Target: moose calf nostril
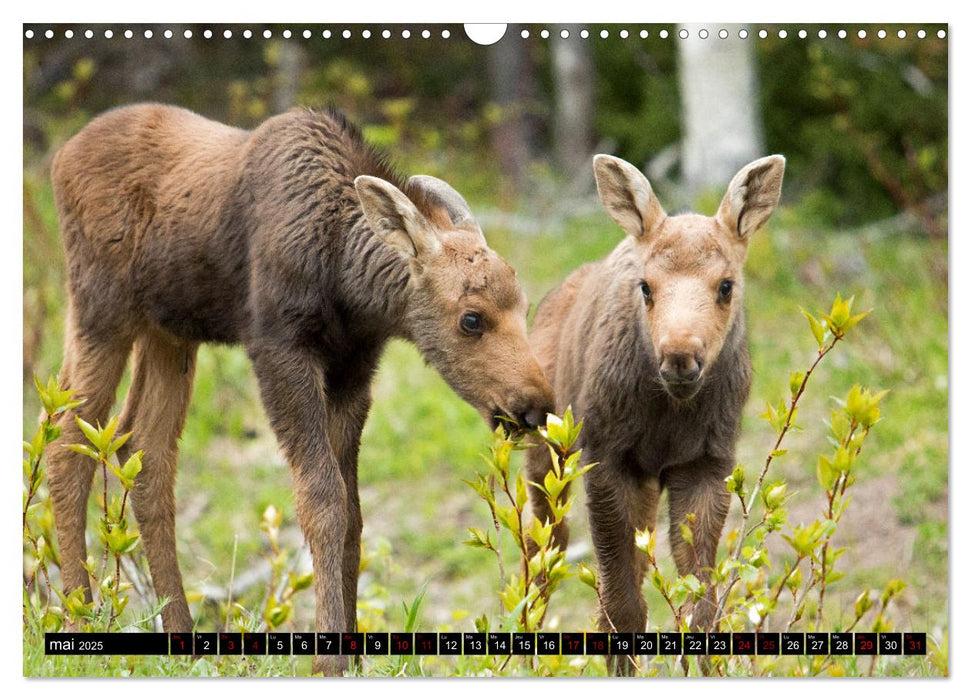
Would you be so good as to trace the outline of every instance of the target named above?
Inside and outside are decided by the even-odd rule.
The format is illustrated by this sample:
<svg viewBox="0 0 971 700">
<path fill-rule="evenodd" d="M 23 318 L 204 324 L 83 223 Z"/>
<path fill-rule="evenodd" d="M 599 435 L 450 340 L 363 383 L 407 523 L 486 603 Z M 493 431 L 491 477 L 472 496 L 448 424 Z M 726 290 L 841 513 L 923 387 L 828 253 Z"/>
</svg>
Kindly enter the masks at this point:
<svg viewBox="0 0 971 700">
<path fill-rule="evenodd" d="M 693 354 L 687 353 L 672 353 L 665 356 L 662 361 L 660 369 L 660 374 L 665 381 L 674 382 L 691 382 L 695 381 L 700 377 L 701 369 L 701 363 Z"/>
<path fill-rule="evenodd" d="M 538 413 L 535 409 L 531 409 L 519 413 L 517 416 L 517 421 L 521 427 L 530 430 L 532 430 L 539 426 Z"/>
</svg>

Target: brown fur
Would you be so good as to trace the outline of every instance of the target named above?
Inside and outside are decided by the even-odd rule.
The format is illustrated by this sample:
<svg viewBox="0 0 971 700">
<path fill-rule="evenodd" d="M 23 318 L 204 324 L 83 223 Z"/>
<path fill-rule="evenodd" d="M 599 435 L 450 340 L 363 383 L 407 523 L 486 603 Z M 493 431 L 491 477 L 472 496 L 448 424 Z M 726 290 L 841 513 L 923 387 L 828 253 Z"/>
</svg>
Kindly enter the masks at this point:
<svg viewBox="0 0 971 700">
<path fill-rule="evenodd" d="M 494 423 L 502 414 L 534 427 L 552 406 L 552 390 L 529 350 L 525 330 L 526 301 L 509 266 L 489 248 L 460 195 L 443 182 L 430 177 L 400 178 L 340 115 L 299 110 L 275 117 L 249 132 L 218 124 L 183 109 L 147 104 L 118 109 L 96 118 L 60 150 L 53 163 L 53 185 L 68 264 L 69 309 L 61 383 L 88 401 L 77 412 L 91 423 L 105 421 L 129 354 L 134 346 L 133 382 L 123 409 L 122 430 L 135 432 L 124 451 L 144 449 L 143 469 L 131 494 L 157 593 L 170 600 L 161 614 L 166 631 L 189 631 L 193 626 L 176 557 L 174 483 L 179 439 L 190 396 L 197 348 L 201 342 L 242 343 L 251 357 L 267 414 L 291 468 L 300 523 L 310 545 L 314 565 L 317 631 L 355 630 L 361 523 L 357 484 L 357 455 L 362 428 L 370 406 L 370 382 L 386 340 L 396 336 L 410 339 L 462 397 Z M 63 434 L 50 453 L 50 482 L 66 591 L 90 585 L 85 569 L 85 508 L 93 474 L 92 462 L 64 447 L 83 440 L 71 414 L 58 418 Z M 314 669 L 336 674 L 346 668 L 346 657 L 317 657 Z M 471 310 L 481 315 L 481 329 L 473 333 L 459 325 Z"/>
<path fill-rule="evenodd" d="M 603 602 L 599 627 L 606 631 L 636 632 L 646 629 L 646 606 L 640 591 L 647 564 L 634 542 L 636 530 L 654 530 L 659 494 L 668 490 L 671 546 L 679 572 L 707 582 L 730 501 L 723 479 L 733 470 L 735 445 L 751 378 L 744 319 L 742 271 L 749 235 L 766 221 L 779 199 L 784 160 L 776 155 L 749 164 L 733 180 L 715 218 L 691 214 L 667 217 L 640 171 L 621 160 L 600 155 L 594 160 L 598 189 L 606 210 L 629 234 L 605 260 L 580 267 L 542 301 L 531 334 L 532 346 L 554 388 L 558 412 L 570 405 L 584 422 L 579 445 L 586 460 L 600 463 L 585 477 L 591 526 Z M 710 628 L 716 594 L 711 586 L 692 614 L 695 629 Z M 542 483 L 550 460 L 543 450 L 532 450 L 526 463 L 532 482 Z M 534 516 L 549 521 L 551 513 L 544 496 L 533 486 L 530 493 Z M 693 546 L 682 538 L 680 526 L 693 513 Z M 554 531 L 555 541 L 565 547 L 569 532 L 565 523 Z M 733 281 L 728 299 L 719 295 L 725 280 Z M 618 662 L 620 672 L 630 671 L 625 661 Z M 651 288 L 649 297 L 640 287 L 644 281 Z"/>
</svg>

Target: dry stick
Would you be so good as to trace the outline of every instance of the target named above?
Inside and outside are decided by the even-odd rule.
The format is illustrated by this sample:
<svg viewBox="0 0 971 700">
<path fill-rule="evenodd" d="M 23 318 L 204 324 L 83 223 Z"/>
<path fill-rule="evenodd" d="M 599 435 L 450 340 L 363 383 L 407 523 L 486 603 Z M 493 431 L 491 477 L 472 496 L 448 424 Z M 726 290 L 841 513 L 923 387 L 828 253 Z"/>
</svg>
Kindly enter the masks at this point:
<svg viewBox="0 0 971 700">
<path fill-rule="evenodd" d="M 107 513 L 108 501 L 107 497 L 108 493 L 107 459 L 99 455 L 99 461 L 101 464 L 103 475 L 103 511 L 107 528 L 110 533 L 110 523 L 107 518 Z M 101 564 L 99 570 L 99 578 L 104 571 L 107 565 L 107 560 L 109 552 L 109 545 L 106 538 Z"/>
<path fill-rule="evenodd" d="M 232 602 L 236 560 L 237 554 L 238 534 L 234 534 L 234 544 L 230 580 L 228 589 L 227 608 L 225 627 L 226 630 L 229 630 L 229 622 L 231 614 L 233 601 Z"/>
<path fill-rule="evenodd" d="M 739 496 L 743 511 L 743 518 L 739 531 L 739 536 L 732 559 L 739 560 L 745 538 L 745 527 L 747 523 L 773 459 L 786 435 L 791 427 L 794 413 L 798 402 L 805 390 L 809 379 L 821 361 L 835 346 L 842 337 L 834 335 L 829 344 L 818 350 L 817 357 L 804 376 L 797 392 L 792 397 L 786 419 L 773 448 L 768 455 L 764 466 L 753 490 L 747 506 L 743 498 Z M 733 572 L 724 593 L 720 598 L 707 632 L 711 631 L 721 617 L 730 592 L 740 577 L 737 567 Z M 766 517 L 763 513 L 763 522 Z"/>
<path fill-rule="evenodd" d="M 109 534 L 111 531 L 111 524 L 108 518 L 108 477 L 107 458 L 99 452 L 97 460 L 101 465 L 103 476 L 103 512 L 105 527 Z M 104 548 L 102 554 L 102 559 L 97 575 L 99 582 L 107 568 L 108 558 L 110 547 L 106 537 Z M 109 600 L 109 625 L 113 612 L 113 605 Z M 102 594 L 98 608 L 100 613 L 104 605 L 104 598 Z"/>
<path fill-rule="evenodd" d="M 37 455 L 31 467 L 31 471 L 28 486 L 28 495 L 23 507 L 23 530 L 28 532 L 27 517 L 29 507 L 37 491 L 34 486 L 39 468 L 41 459 L 41 455 Z M 42 428 L 46 437 L 50 422 L 49 418 L 45 418 Z"/>
<path fill-rule="evenodd" d="M 32 463 L 28 486 L 28 493 L 24 504 L 23 513 L 23 531 L 34 548 L 40 567 L 43 571 L 46 581 L 47 577 L 46 567 L 43 561 L 43 557 L 36 539 L 33 535 L 28 526 L 27 520 L 28 510 L 35 495 L 38 491 L 34 486 L 37 480 L 37 473 L 39 469 L 41 459 L 41 455 L 37 455 Z M 28 580 L 27 585 L 28 592 L 33 585 L 36 578 L 36 571 L 34 571 Z M 50 418 L 45 418 L 41 428 L 46 435 L 49 428 Z M 47 584 L 50 592 L 50 584 L 48 579 Z"/>
<path fill-rule="evenodd" d="M 864 613 L 856 616 L 854 620 L 843 632 L 851 632 L 856 625 L 858 624 L 865 614 L 866 610 Z M 821 672 L 826 668 L 832 657 L 832 654 L 827 654 L 821 663 L 820 668 L 817 670 L 816 675 Z"/>
<path fill-rule="evenodd" d="M 522 557 L 523 569 L 523 586 L 524 596 L 528 599 L 529 588 L 531 581 L 529 570 L 529 559 L 523 526 L 523 512 L 508 488 L 508 482 L 504 478 L 503 485 L 504 491 L 511 502 L 517 513 L 518 531 L 517 542 L 520 548 L 520 556 Z M 529 605 L 527 604 L 522 607 L 521 620 L 524 631 L 528 631 L 528 621 Z"/>
<path fill-rule="evenodd" d="M 115 553 L 115 560 L 116 566 L 115 570 L 114 593 L 116 599 L 120 589 L 121 571 L 121 554 Z M 119 517 L 119 521 L 123 521 L 129 492 L 129 489 L 125 488 L 123 494 Z M 112 625 L 115 621 L 120 613 L 117 613 L 114 609 L 114 604 L 112 600 L 109 615 L 108 626 L 106 631 L 110 631 Z"/>
<path fill-rule="evenodd" d="M 45 614 L 49 611 L 51 600 L 54 594 L 50 580 L 47 566 L 37 540 L 29 530 L 25 530 L 28 538 L 34 548 L 36 556 L 38 560 L 38 567 L 41 571 L 48 591 L 45 602 Z M 36 570 L 31 574 L 26 587 L 28 591 L 35 585 L 36 577 Z M 39 600 L 40 596 L 40 592 L 39 588 L 35 588 Z"/>
<path fill-rule="evenodd" d="M 767 610 L 773 610 L 784 588 L 786 583 L 792 575 L 798 568 L 799 565 L 805 556 L 800 554 L 795 562 L 783 578 L 779 583 L 768 607 Z M 768 617 L 768 613 L 766 616 L 760 616 L 759 622 L 756 626 L 755 631 L 757 633 L 761 631 L 763 624 Z"/>
<path fill-rule="evenodd" d="M 823 613 L 823 606 L 826 589 L 826 556 L 831 540 L 831 535 L 823 545 L 821 560 L 821 576 L 819 600 L 819 605 L 816 618 L 818 622 Z M 842 502 L 848 484 L 849 476 L 848 472 L 842 472 L 829 500 L 827 518 L 833 521 L 834 511 L 834 505 L 837 495 Z M 841 446 L 847 447 L 851 443 L 858 426 L 854 420 L 848 434 Z M 854 459 L 859 456 L 862 450 L 863 441 L 868 434 L 869 429 L 865 428 L 862 439 L 854 455 Z"/>
<path fill-rule="evenodd" d="M 266 557 L 271 566 L 270 580 L 267 586 L 267 590 L 263 606 L 264 614 L 268 609 L 271 598 L 275 595 L 279 595 L 278 590 L 282 577 L 279 576 L 277 571 L 273 564 L 276 557 L 278 557 L 280 552 L 278 544 L 272 536 L 268 532 L 267 534 L 274 557 L 272 558 Z"/>
<path fill-rule="evenodd" d="M 565 458 L 565 450 L 561 452 L 556 446 L 544 441 L 548 445 L 552 447 L 555 455 L 552 464 L 557 479 L 563 479 L 563 461 Z M 550 585 L 548 578 L 544 577 L 544 581 L 539 592 L 538 599 L 548 604 L 552 593 L 549 589 Z M 545 547 L 539 548 L 542 558 L 541 565 L 541 571 L 545 571 L 547 564 L 547 555 L 549 548 L 549 542 Z M 546 492 L 547 501 L 553 511 L 562 496 L 562 492 L 555 500 L 551 498 L 548 492 Z M 537 627 L 541 628 L 545 618 L 547 606 L 537 623 Z M 560 519 L 553 523 L 554 528 L 563 521 L 563 515 Z M 553 547 L 554 551 L 559 550 L 559 547 Z M 563 553 L 565 559 L 565 549 Z"/>
<path fill-rule="evenodd" d="M 796 600 L 794 596 L 793 608 L 788 621 L 785 631 L 789 632 L 796 621 L 796 617 L 799 609 L 804 603 L 810 592 L 815 587 L 815 583 L 811 583 L 807 588 L 803 590 L 802 595 Z"/>
<path fill-rule="evenodd" d="M 486 501 L 489 508 L 495 530 L 497 535 L 496 542 L 493 550 L 496 555 L 499 571 L 499 575 L 500 589 L 505 585 L 505 574 L 501 554 L 501 530 L 492 501 Z M 495 476 L 489 475 L 489 487 L 494 499 L 495 489 Z M 500 600 L 500 614 L 502 609 L 502 605 Z"/>
<path fill-rule="evenodd" d="M 594 589 L 597 596 L 600 609 L 611 630 L 616 633 L 617 629 L 606 610 L 598 582 Z M 641 668 L 638 663 L 634 654 L 627 655 L 627 657 L 639 672 Z"/>
</svg>

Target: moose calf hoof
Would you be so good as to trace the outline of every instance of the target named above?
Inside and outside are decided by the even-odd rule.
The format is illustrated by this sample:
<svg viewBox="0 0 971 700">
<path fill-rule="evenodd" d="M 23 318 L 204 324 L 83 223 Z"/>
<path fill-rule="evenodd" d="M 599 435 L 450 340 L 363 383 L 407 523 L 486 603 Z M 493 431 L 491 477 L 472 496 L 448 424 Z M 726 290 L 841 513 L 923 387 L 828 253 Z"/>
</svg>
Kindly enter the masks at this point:
<svg viewBox="0 0 971 700">
<path fill-rule="evenodd" d="M 630 677 L 635 675 L 636 667 L 632 657 L 628 655 L 622 656 L 607 656 L 607 664 L 608 672 L 612 675 L 620 677 Z"/>
<path fill-rule="evenodd" d="M 348 660 L 346 656 L 315 656 L 312 667 L 312 674 L 333 677 L 339 677 L 344 675 L 348 668 Z"/>
</svg>

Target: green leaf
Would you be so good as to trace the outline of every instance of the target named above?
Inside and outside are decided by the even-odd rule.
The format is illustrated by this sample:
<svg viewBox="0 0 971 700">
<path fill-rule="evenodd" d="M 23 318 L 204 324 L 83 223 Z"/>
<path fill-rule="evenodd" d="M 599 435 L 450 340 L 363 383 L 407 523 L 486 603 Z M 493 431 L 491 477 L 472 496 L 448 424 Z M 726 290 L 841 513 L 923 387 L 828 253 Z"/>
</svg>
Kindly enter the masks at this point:
<svg viewBox="0 0 971 700">
<path fill-rule="evenodd" d="M 881 595 L 881 606 L 886 607 L 890 600 L 906 588 L 906 584 L 901 579 L 894 579 L 889 581 Z"/>
<path fill-rule="evenodd" d="M 55 588 L 55 592 L 61 599 L 65 611 L 71 620 L 78 621 L 86 619 L 92 619 L 94 616 L 95 601 L 85 602 L 86 589 L 82 586 L 65 595 Z"/>
<path fill-rule="evenodd" d="M 33 380 L 45 412 L 49 418 L 72 409 L 84 403 L 85 399 L 73 400 L 74 390 L 61 390 L 55 377 L 50 376 L 46 387 L 42 386 L 37 376 L 34 375 Z"/>
<path fill-rule="evenodd" d="M 111 441 L 108 447 L 107 453 L 109 456 L 116 453 L 129 439 L 132 436 L 133 432 L 128 432 Z"/>
<path fill-rule="evenodd" d="M 472 537 L 464 542 L 467 545 L 476 548 L 493 549 L 489 534 L 479 528 L 469 527 L 468 530 Z"/>
<path fill-rule="evenodd" d="M 790 376 L 790 380 L 789 385 L 791 394 L 794 398 L 798 393 L 805 379 L 805 374 L 801 372 L 793 372 Z"/>
<path fill-rule="evenodd" d="M 800 568 L 794 568 L 786 580 L 786 586 L 793 594 L 800 589 L 803 581 L 803 576 Z"/>
<path fill-rule="evenodd" d="M 564 500 L 562 498 L 555 504 L 551 504 L 551 511 L 554 517 L 554 522 L 558 522 L 562 521 L 572 508 L 576 496 L 570 496 Z"/>
<path fill-rule="evenodd" d="M 581 582 L 593 589 L 596 590 L 598 585 L 596 573 L 584 564 L 582 563 L 577 566 L 578 572 L 578 577 Z"/>
<path fill-rule="evenodd" d="M 86 422 L 79 416 L 75 416 L 75 420 L 82 432 L 91 444 L 98 448 L 99 453 L 103 452 L 101 441 L 101 432 L 93 426 Z"/>
<path fill-rule="evenodd" d="M 38 427 L 33 438 L 30 443 L 25 442 L 24 445 L 25 449 L 32 458 L 39 459 L 43 452 L 46 442 L 45 440 L 46 432 L 43 425 Z"/>
<path fill-rule="evenodd" d="M 517 472 L 515 482 L 515 502 L 517 507 L 520 511 L 525 508 L 528 501 L 528 498 L 526 484 L 521 472 Z"/>
<path fill-rule="evenodd" d="M 817 479 L 820 485 L 825 491 L 830 492 L 834 489 L 839 473 L 833 466 L 832 462 L 825 456 L 819 455 L 817 463 Z"/>
<path fill-rule="evenodd" d="M 690 526 L 686 523 L 683 522 L 679 524 L 680 533 L 683 540 L 687 543 L 693 546 L 694 544 L 694 539 L 693 532 Z"/>
<path fill-rule="evenodd" d="M 312 571 L 301 575 L 291 571 L 289 574 L 289 578 L 290 586 L 294 592 L 310 588 L 313 585 L 314 575 Z"/>
<path fill-rule="evenodd" d="M 477 632 L 482 633 L 488 632 L 489 628 L 489 623 L 487 615 L 484 614 L 479 617 L 474 619 L 474 626 Z"/>
<path fill-rule="evenodd" d="M 544 477 L 544 482 L 542 486 L 536 484 L 537 487 L 544 491 L 548 499 L 551 503 L 555 502 L 566 485 L 566 482 L 558 478 L 555 473 L 551 470 Z"/>
<path fill-rule="evenodd" d="M 529 528 L 529 535 L 532 540 L 540 549 L 544 549 L 548 547 L 552 538 L 552 524 L 540 522 L 537 518 L 533 518 L 530 523 Z"/>
<path fill-rule="evenodd" d="M 113 453 L 111 449 L 112 442 L 119 423 L 119 417 L 115 416 L 110 419 L 107 425 L 102 428 L 99 432 L 99 441 L 98 446 L 100 450 L 110 457 Z"/>
<path fill-rule="evenodd" d="M 681 579 L 686 589 L 691 593 L 692 597 L 696 600 L 700 599 L 704 594 L 706 589 L 706 585 L 698 580 L 697 577 L 692 574 L 688 574 Z"/>
<path fill-rule="evenodd" d="M 121 480 L 126 483 L 126 489 L 131 489 L 135 479 L 142 469 L 142 463 L 143 451 L 139 450 L 131 455 L 120 470 L 121 474 Z M 282 512 L 279 517 L 282 521 Z"/>
<path fill-rule="evenodd" d="M 66 447 L 73 451 L 87 456 L 95 460 L 99 460 L 99 454 L 89 446 L 81 444 L 73 444 Z"/>
<path fill-rule="evenodd" d="M 64 614 L 60 607 L 53 606 L 49 606 L 42 617 L 41 624 L 45 632 L 57 632 L 62 628 L 64 620 Z"/>
<path fill-rule="evenodd" d="M 787 493 L 787 486 L 785 482 L 778 482 L 763 489 L 763 501 L 767 510 L 773 510 L 779 507 L 785 502 Z"/>
<path fill-rule="evenodd" d="M 521 535 L 519 523 L 519 515 L 515 509 L 511 506 L 507 507 L 497 505 L 495 509 L 497 520 L 518 539 Z"/>
<path fill-rule="evenodd" d="M 738 496 L 744 500 L 745 494 L 744 484 L 745 476 L 744 467 L 740 464 L 735 466 L 731 475 L 725 478 L 726 487 L 729 492 Z"/>
<path fill-rule="evenodd" d="M 809 322 L 813 335 L 818 344 L 819 348 L 823 347 L 825 343 L 825 331 L 822 324 L 811 314 L 807 311 L 800 307 L 801 312 Z"/>
<path fill-rule="evenodd" d="M 651 577 L 651 581 L 655 588 L 665 596 L 668 596 L 668 586 L 666 581 L 658 569 L 652 569 Z"/>
<path fill-rule="evenodd" d="M 284 625 L 289 619 L 292 613 L 292 604 L 288 602 L 281 602 L 276 600 L 276 597 L 271 595 L 267 603 L 263 617 L 270 629 L 278 628 Z"/>
<path fill-rule="evenodd" d="M 417 595 L 412 601 L 410 607 L 402 603 L 405 614 L 405 632 L 414 632 L 418 626 L 418 615 L 425 593 L 425 586 L 423 585 Z"/>
<path fill-rule="evenodd" d="M 864 318 L 869 314 L 869 310 L 868 312 L 864 312 L 851 317 L 844 323 L 842 327 L 844 333 L 848 331 L 854 327 Z"/>
<path fill-rule="evenodd" d="M 653 559 L 655 550 L 656 538 L 655 534 L 657 530 L 637 530 L 635 533 L 635 546 L 649 557 Z"/>
<path fill-rule="evenodd" d="M 133 534 L 127 532 L 123 527 L 117 526 L 107 533 L 106 541 L 111 552 L 117 555 L 121 555 L 129 553 L 134 550 L 139 541 L 140 537 L 137 533 Z"/>
<path fill-rule="evenodd" d="M 564 419 L 553 414 L 548 414 L 545 432 L 540 434 L 562 451 L 568 450 L 569 436 L 569 430 L 565 424 Z"/>
<path fill-rule="evenodd" d="M 849 319 L 854 298 L 853 296 L 844 301 L 838 293 L 832 306 L 828 319 L 831 324 L 831 330 L 836 334 L 842 334 Z"/>
</svg>

